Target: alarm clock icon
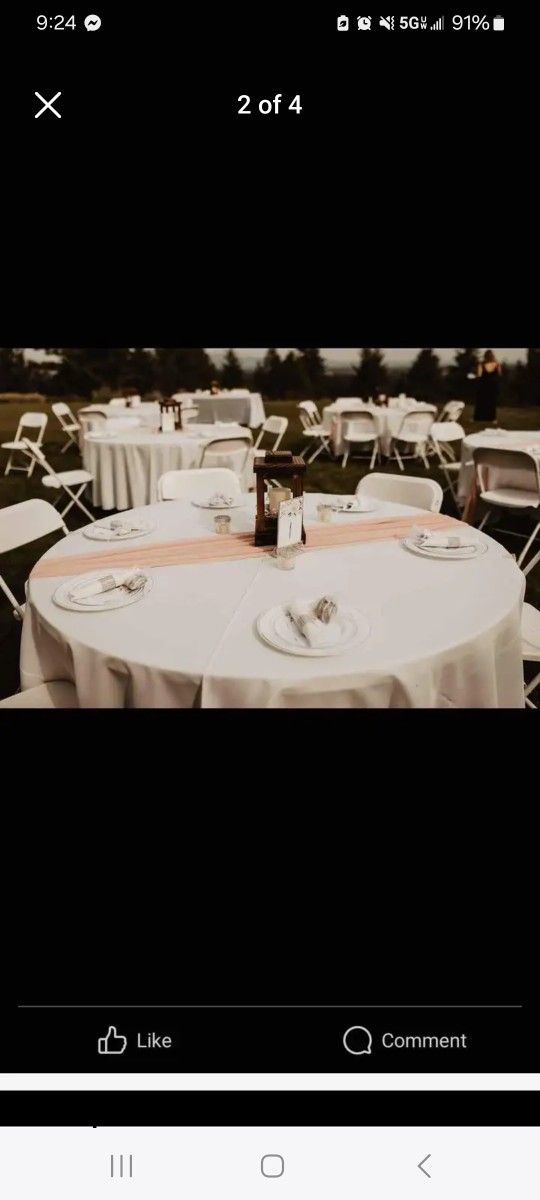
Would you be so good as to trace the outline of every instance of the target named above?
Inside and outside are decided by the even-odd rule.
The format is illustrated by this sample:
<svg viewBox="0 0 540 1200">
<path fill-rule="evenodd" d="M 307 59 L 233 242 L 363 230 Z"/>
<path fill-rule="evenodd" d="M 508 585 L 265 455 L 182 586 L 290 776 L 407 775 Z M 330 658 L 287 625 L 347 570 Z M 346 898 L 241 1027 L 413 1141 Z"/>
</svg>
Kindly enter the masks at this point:
<svg viewBox="0 0 540 1200">
<path fill-rule="evenodd" d="M 358 30 L 371 30 L 371 16 L 366 16 L 364 17 L 360 16 L 357 18 L 358 24 Z"/>
</svg>

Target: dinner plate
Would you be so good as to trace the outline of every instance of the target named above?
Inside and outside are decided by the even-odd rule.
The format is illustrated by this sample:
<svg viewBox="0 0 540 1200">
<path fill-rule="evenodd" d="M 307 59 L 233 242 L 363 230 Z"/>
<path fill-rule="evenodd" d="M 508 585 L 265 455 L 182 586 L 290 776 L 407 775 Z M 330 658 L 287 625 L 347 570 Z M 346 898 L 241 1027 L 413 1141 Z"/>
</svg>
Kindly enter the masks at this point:
<svg viewBox="0 0 540 1200">
<path fill-rule="evenodd" d="M 92 540 L 105 541 L 118 541 L 131 539 L 143 536 L 155 529 L 155 523 L 147 521 L 141 521 L 140 526 L 137 530 L 133 530 L 126 532 L 117 532 L 113 530 L 104 522 L 98 522 L 83 529 L 83 535 Z"/>
<path fill-rule="evenodd" d="M 209 509 L 217 511 L 227 511 L 233 508 L 243 507 L 246 504 L 244 499 L 238 498 L 240 499 L 234 499 L 231 504 L 223 505 L 210 504 L 208 501 L 202 501 L 192 500 L 191 502 L 194 506 L 206 509 Z"/>
<path fill-rule="evenodd" d="M 54 593 L 52 598 L 57 605 L 67 610 L 79 612 L 89 612 L 108 611 L 136 603 L 149 593 L 153 586 L 153 577 L 146 572 L 147 580 L 143 588 L 138 591 L 131 592 L 124 588 L 116 588 L 91 597 L 87 597 L 84 601 L 76 602 L 69 598 L 68 593 L 73 590 L 76 582 L 88 581 L 101 576 L 105 573 L 103 569 L 99 571 L 93 571 L 67 580 L 58 587 Z M 69 560 L 65 560 L 67 566 Z"/>
<path fill-rule="evenodd" d="M 369 622 L 359 610 L 344 606 L 340 607 L 332 623 L 336 625 L 337 640 L 333 645 L 316 648 L 311 648 L 288 613 L 288 605 L 282 603 L 260 614 L 256 623 L 257 630 L 262 639 L 273 648 L 283 652 L 304 657 L 321 657 L 341 655 L 354 645 L 368 638 L 370 631 Z"/>
<path fill-rule="evenodd" d="M 424 547 L 420 545 L 412 538 L 406 538 L 401 540 L 401 545 L 412 552 L 425 557 L 452 561 L 456 559 L 471 559 L 479 557 L 486 553 L 488 548 L 487 543 L 478 541 L 475 546 L 464 546 L 448 549 L 441 547 Z"/>
<path fill-rule="evenodd" d="M 358 515 L 360 514 L 374 512 L 378 506 L 372 499 L 363 501 L 362 501 L 360 507 L 346 508 L 340 506 L 339 502 L 332 504 L 332 510 L 335 512 Z"/>
</svg>

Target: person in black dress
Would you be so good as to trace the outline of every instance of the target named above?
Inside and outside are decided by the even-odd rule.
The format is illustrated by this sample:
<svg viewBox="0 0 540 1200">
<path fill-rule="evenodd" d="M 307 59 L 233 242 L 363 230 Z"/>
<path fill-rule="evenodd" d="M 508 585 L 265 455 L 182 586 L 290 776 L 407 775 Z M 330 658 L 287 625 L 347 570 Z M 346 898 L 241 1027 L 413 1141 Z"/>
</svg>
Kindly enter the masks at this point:
<svg viewBox="0 0 540 1200">
<path fill-rule="evenodd" d="M 478 366 L 478 376 L 476 386 L 476 400 L 474 414 L 474 421 L 491 422 L 497 421 L 497 405 L 499 400 L 501 367 L 492 350 L 486 350 L 483 360 Z"/>
</svg>

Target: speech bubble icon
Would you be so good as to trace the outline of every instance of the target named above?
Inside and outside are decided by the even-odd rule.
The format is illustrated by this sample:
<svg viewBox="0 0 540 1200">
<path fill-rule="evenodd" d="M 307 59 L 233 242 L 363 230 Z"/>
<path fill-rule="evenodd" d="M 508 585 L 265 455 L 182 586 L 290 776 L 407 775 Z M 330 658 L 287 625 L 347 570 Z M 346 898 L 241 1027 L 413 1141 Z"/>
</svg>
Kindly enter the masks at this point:
<svg viewBox="0 0 540 1200">
<path fill-rule="evenodd" d="M 358 1056 L 366 1054 L 371 1054 L 372 1040 L 372 1036 L 369 1030 L 365 1027 L 357 1025 L 347 1029 L 343 1037 L 343 1043 L 347 1051 L 352 1054 Z"/>
</svg>

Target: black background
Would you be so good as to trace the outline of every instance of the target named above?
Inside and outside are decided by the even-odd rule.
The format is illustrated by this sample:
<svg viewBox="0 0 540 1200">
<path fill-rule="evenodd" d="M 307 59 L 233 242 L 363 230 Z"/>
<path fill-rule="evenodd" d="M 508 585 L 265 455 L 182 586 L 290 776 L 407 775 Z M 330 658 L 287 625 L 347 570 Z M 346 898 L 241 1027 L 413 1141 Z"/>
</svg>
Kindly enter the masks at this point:
<svg viewBox="0 0 540 1200">
<path fill-rule="evenodd" d="M 509 19 L 505 33 L 336 33 L 336 13 L 314 13 L 308 6 L 171 11 L 163 4 L 136 16 L 128 6 L 97 6 L 104 20 L 100 33 L 34 32 L 36 10 L 26 5 L 4 16 L 5 68 L 2 73 L 4 147 L 2 339 L 9 345 L 255 345 L 391 346 L 530 345 L 537 339 L 536 284 L 538 267 L 535 128 L 536 16 Z M 470 1017 L 471 1054 L 372 1061 L 372 1070 L 532 1070 L 538 1067 L 535 994 L 526 979 L 535 941 L 535 907 L 528 897 L 533 788 L 527 765 L 537 732 L 526 714 L 448 714 L 438 721 L 364 713 L 361 732 L 341 713 L 339 734 L 351 748 L 346 760 L 335 761 L 336 714 L 194 714 L 115 714 L 83 713 L 55 728 L 10 719 L 6 741 L 18 766 L 13 785 L 4 770 L 5 964 L 2 1070 L 100 1070 L 93 1046 L 104 1029 L 94 1014 L 44 1019 L 20 1014 L 19 1003 L 230 1001 L 314 1003 L 523 1003 L 523 1015 Z M 309 1036 L 277 1018 L 268 1034 L 258 1013 L 235 1024 L 180 1027 L 183 1055 L 170 1069 L 360 1070 L 340 1046 L 341 1017 L 308 1018 Z M 303 114 L 238 117 L 237 96 L 302 95 Z M 35 118 L 37 89 L 47 98 L 61 89 L 61 118 Z M 139 1056 L 113 1067 L 145 1070 Z M 281 748 L 294 722 L 292 751 Z M 163 1055 L 150 1069 L 166 1070 Z"/>
</svg>

